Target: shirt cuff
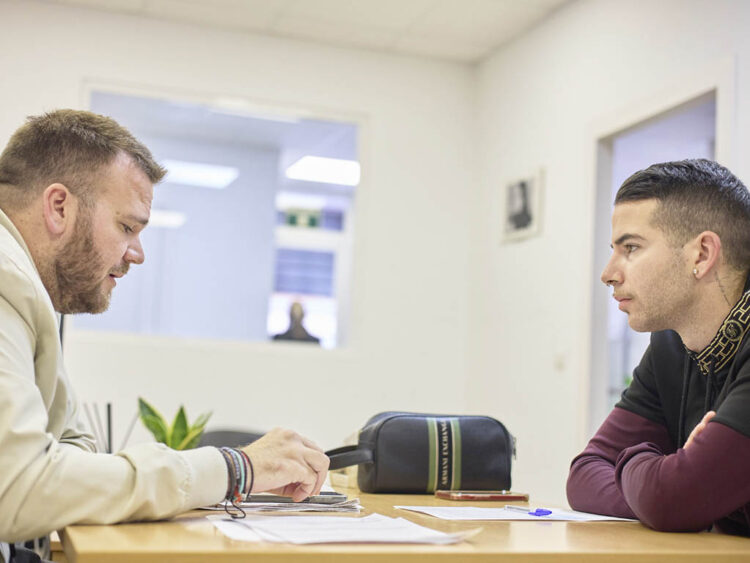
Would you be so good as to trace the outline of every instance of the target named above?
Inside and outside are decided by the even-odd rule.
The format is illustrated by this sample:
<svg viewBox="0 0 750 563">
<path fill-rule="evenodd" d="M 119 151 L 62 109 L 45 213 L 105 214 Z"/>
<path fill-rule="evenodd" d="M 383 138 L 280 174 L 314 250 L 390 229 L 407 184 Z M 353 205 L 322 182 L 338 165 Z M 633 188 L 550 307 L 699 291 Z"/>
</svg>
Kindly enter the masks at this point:
<svg viewBox="0 0 750 563">
<path fill-rule="evenodd" d="M 224 500 L 226 493 L 228 476 L 226 463 L 220 451 L 214 447 L 202 447 L 195 449 L 185 450 L 180 453 L 190 469 L 190 479 L 192 486 L 188 488 L 186 509 L 215 504 Z"/>
</svg>

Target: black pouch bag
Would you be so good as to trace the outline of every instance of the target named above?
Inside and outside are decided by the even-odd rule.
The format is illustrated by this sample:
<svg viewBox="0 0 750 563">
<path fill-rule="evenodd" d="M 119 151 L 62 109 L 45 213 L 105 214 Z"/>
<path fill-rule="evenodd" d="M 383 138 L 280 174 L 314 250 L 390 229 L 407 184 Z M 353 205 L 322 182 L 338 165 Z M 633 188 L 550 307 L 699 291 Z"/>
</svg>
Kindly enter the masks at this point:
<svg viewBox="0 0 750 563">
<path fill-rule="evenodd" d="M 331 461 L 330 470 L 358 464 L 358 486 L 361 491 L 369 493 L 432 493 L 437 489 L 460 490 L 496 490 L 511 489 L 511 459 L 515 454 L 515 441 L 502 423 L 490 417 L 442 415 L 401 412 L 382 412 L 370 418 L 360 432 L 357 446 L 346 446 L 326 452 Z"/>
</svg>

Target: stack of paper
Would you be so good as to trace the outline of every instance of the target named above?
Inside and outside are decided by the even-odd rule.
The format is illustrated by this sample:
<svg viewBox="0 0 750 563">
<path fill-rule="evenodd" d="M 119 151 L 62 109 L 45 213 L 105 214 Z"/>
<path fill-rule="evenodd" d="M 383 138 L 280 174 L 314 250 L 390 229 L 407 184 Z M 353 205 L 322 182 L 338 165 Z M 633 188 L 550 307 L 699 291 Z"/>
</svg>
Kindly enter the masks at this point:
<svg viewBox="0 0 750 563">
<path fill-rule="evenodd" d="M 209 518 L 215 526 L 231 539 L 243 541 L 264 541 L 299 544 L 328 543 L 406 543 L 447 544 L 456 543 L 477 532 L 476 531 L 448 534 L 418 525 L 402 518 L 391 518 L 378 514 L 373 514 L 362 518 L 352 518 L 325 516 L 265 516 L 251 515 L 241 520 L 234 520 L 224 517 L 213 516 Z"/>
<path fill-rule="evenodd" d="M 306 502 L 294 503 L 296 502 L 246 502 L 236 503 L 241 509 L 247 513 L 252 512 L 326 512 L 347 513 L 352 512 L 359 513 L 362 508 L 357 497 L 343 502 L 327 504 L 322 504 Z M 206 510 L 219 510 L 224 511 L 226 507 L 230 512 L 235 510 L 232 504 L 225 501 L 215 505 L 201 507 Z"/>
</svg>

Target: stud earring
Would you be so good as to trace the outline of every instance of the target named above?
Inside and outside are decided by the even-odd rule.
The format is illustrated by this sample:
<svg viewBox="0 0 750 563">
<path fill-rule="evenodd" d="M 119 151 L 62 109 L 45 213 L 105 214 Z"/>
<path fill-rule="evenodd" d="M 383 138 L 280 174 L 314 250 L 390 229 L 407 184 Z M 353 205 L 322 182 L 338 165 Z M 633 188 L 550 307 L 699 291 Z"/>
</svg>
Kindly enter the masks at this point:
<svg viewBox="0 0 750 563">
<path fill-rule="evenodd" d="M 698 272 L 697 268 L 694 268 L 692 272 L 694 276 L 696 276 L 697 278 Z"/>
</svg>

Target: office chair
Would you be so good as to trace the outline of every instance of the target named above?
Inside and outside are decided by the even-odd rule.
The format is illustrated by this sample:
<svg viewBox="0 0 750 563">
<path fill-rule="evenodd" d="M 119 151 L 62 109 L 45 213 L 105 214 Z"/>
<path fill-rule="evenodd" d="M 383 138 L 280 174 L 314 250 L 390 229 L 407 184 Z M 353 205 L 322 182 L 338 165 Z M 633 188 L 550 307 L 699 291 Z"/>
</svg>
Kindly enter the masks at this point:
<svg viewBox="0 0 750 563">
<path fill-rule="evenodd" d="M 255 432 L 223 429 L 204 431 L 198 446 L 233 447 L 242 447 L 260 438 L 263 434 Z"/>
</svg>

